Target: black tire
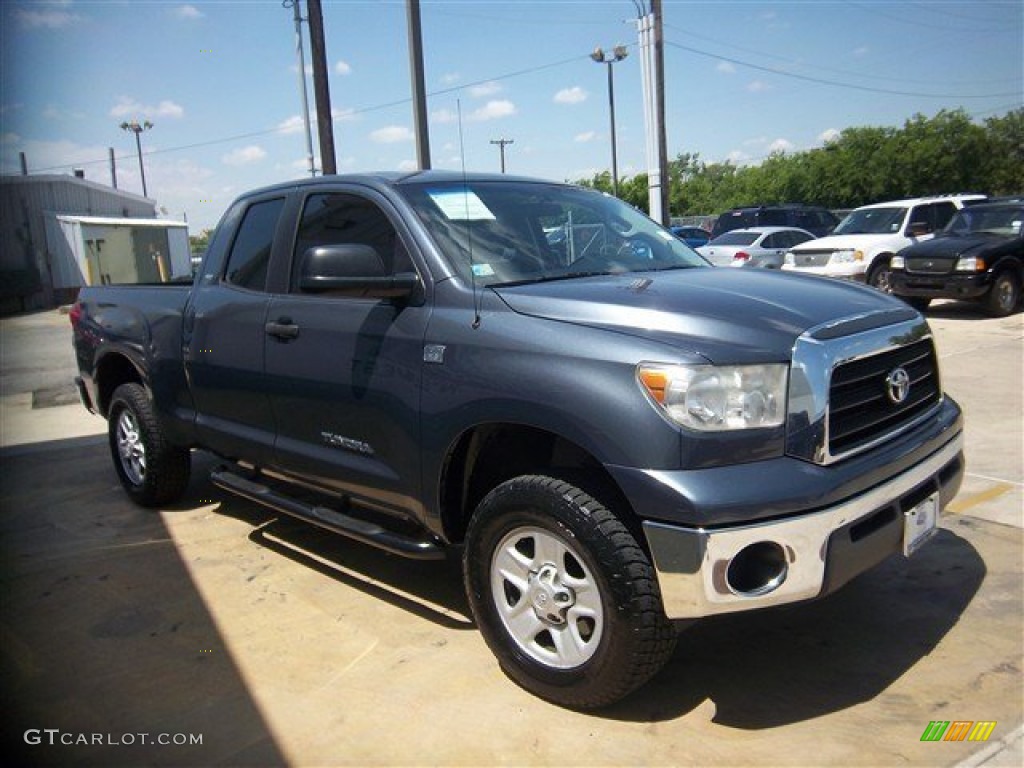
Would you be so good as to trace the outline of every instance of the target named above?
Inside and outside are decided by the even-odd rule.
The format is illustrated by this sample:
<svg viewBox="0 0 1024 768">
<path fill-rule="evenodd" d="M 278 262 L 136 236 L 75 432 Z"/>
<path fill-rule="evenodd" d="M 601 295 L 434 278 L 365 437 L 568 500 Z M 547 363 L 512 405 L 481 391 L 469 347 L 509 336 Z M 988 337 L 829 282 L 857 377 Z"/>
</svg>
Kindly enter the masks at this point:
<svg viewBox="0 0 1024 768">
<path fill-rule="evenodd" d="M 893 293 L 892 288 L 892 274 L 889 259 L 884 259 L 875 264 L 868 273 L 867 278 L 867 284 L 883 293 L 891 295 Z"/>
<path fill-rule="evenodd" d="M 1021 284 L 1019 279 L 1013 272 L 1004 271 L 997 275 L 984 301 L 986 310 L 993 317 L 1004 317 L 1013 313 L 1017 308 L 1021 299 Z"/>
<path fill-rule="evenodd" d="M 155 507 L 174 502 L 181 497 L 188 483 L 190 472 L 190 451 L 173 445 L 167 440 L 157 418 L 147 391 L 141 384 L 127 383 L 117 388 L 112 396 L 108 419 L 108 436 L 113 462 L 119 478 L 128 495 L 138 504 L 148 507 Z"/>
<path fill-rule="evenodd" d="M 673 653 L 677 633 L 664 614 L 656 576 L 648 558 L 631 533 L 615 515 L 593 497 L 565 481 L 543 476 L 522 476 L 503 483 L 488 494 L 479 505 L 469 527 L 464 554 L 465 587 L 477 625 L 505 673 L 521 687 L 542 698 L 568 708 L 584 710 L 610 705 L 645 683 L 661 669 Z"/>
<path fill-rule="evenodd" d="M 908 296 L 901 296 L 900 298 L 911 307 L 923 313 L 930 305 L 932 299 L 927 297 Z"/>
</svg>

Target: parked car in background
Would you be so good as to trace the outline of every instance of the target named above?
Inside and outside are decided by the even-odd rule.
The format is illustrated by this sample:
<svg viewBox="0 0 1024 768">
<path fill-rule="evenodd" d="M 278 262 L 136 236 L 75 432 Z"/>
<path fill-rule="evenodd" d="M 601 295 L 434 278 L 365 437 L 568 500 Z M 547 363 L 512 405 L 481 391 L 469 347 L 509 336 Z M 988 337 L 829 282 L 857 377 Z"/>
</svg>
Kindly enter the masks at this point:
<svg viewBox="0 0 1024 768">
<path fill-rule="evenodd" d="M 867 283 L 885 293 L 891 293 L 891 259 L 901 249 L 932 237 L 947 224 L 960 209 L 985 199 L 985 195 L 952 195 L 909 199 L 869 205 L 855 209 L 836 228 L 832 235 L 796 246 L 786 254 L 783 269 Z"/>
<path fill-rule="evenodd" d="M 672 233 L 692 248 L 696 249 L 707 244 L 711 237 L 709 232 L 701 227 L 691 226 L 673 226 L 669 228 Z"/>
<path fill-rule="evenodd" d="M 754 227 L 746 229 L 734 230 L 721 235 L 696 251 L 716 266 L 757 267 L 779 269 L 782 265 L 785 253 L 794 246 L 816 238 L 813 234 L 803 229 L 780 227 Z"/>
<path fill-rule="evenodd" d="M 768 205 L 734 208 L 721 214 L 716 221 L 711 233 L 712 239 L 735 229 L 770 226 L 798 228 L 811 232 L 817 237 L 828 235 L 839 224 L 839 219 L 830 211 L 823 207 L 798 204 L 786 204 L 782 205 Z"/>
<path fill-rule="evenodd" d="M 894 256 L 891 262 L 893 292 L 919 310 L 925 309 L 933 298 L 969 299 L 981 302 L 989 313 L 998 317 L 1009 315 L 1021 304 L 1021 286 L 1024 282 L 1024 201 L 982 204 L 963 209 L 956 214 L 943 231 L 932 240 L 907 247 Z"/>
</svg>

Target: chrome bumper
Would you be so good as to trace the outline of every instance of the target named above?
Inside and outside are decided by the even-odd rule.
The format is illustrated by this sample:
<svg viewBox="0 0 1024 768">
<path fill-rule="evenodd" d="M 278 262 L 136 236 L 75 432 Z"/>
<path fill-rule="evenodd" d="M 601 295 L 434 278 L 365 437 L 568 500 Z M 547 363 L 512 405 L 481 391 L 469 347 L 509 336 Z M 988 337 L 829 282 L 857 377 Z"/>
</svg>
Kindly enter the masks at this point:
<svg viewBox="0 0 1024 768">
<path fill-rule="evenodd" d="M 693 618 L 778 605 L 818 597 L 825 588 L 830 536 L 840 529 L 892 508 L 901 498 L 935 478 L 936 491 L 940 490 L 939 474 L 963 453 L 963 436 L 961 432 L 937 452 L 897 477 L 841 504 L 808 514 L 765 523 L 712 530 L 674 526 L 645 520 L 643 527 L 654 561 L 666 615 L 671 619 Z M 759 544 L 785 555 L 779 576 L 766 582 L 763 588 L 738 593 L 727 581 L 727 573 L 737 554 L 749 547 Z M 873 560 L 864 564 L 863 571 L 875 564 Z M 898 517 L 902 526 L 902 509 Z"/>
</svg>

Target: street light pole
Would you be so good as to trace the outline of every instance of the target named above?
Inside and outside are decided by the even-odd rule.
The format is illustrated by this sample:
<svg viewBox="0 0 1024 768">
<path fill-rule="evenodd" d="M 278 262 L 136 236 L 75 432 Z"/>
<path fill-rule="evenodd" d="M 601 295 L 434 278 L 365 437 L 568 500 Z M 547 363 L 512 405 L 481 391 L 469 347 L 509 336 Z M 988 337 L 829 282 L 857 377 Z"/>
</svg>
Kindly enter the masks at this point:
<svg viewBox="0 0 1024 768">
<path fill-rule="evenodd" d="M 138 121 L 134 120 L 130 122 L 123 122 L 120 126 L 122 130 L 130 131 L 135 134 L 142 187 L 144 197 L 148 197 L 142 156 L 140 135 L 141 133 L 154 127 L 150 121 L 146 120 L 141 125 Z"/>
<path fill-rule="evenodd" d="M 504 174 L 506 169 L 505 160 L 505 146 L 514 143 L 514 140 L 502 138 L 498 140 L 492 140 L 489 142 L 493 145 L 498 145 L 500 149 L 500 153 L 501 173 Z"/>
<path fill-rule="evenodd" d="M 617 151 L 613 75 L 613 65 L 627 57 L 628 51 L 624 45 L 617 45 L 610 54 L 606 55 L 605 51 L 599 47 L 592 52 L 591 57 L 595 62 L 607 64 L 607 72 L 609 103 L 612 168 L 612 176 L 613 194 L 618 197 L 618 186 Z"/>
</svg>

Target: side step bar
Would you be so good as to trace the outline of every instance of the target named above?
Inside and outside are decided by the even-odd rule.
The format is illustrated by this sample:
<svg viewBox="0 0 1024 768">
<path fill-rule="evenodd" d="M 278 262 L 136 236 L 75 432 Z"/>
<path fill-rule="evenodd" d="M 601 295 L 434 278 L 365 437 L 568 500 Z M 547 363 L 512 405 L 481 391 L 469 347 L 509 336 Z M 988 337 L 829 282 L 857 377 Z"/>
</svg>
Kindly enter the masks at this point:
<svg viewBox="0 0 1024 768">
<path fill-rule="evenodd" d="M 439 560 L 445 557 L 445 551 L 437 542 L 412 538 L 374 524 L 322 506 L 312 506 L 284 495 L 264 485 L 247 479 L 223 467 L 213 471 L 210 476 L 213 483 L 224 490 L 280 512 L 292 516 L 334 532 L 404 557 L 423 560 Z"/>
</svg>

